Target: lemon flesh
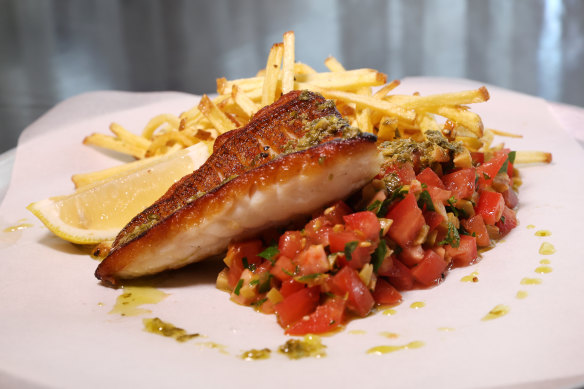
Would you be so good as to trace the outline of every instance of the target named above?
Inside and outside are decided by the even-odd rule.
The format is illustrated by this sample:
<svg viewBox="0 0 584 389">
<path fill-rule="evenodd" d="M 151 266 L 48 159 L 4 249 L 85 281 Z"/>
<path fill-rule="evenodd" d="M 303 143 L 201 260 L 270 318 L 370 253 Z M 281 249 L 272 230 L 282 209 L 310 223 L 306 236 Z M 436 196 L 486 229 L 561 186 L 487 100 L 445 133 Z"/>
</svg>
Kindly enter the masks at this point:
<svg viewBox="0 0 584 389">
<path fill-rule="evenodd" d="M 71 195 L 54 197 L 29 204 L 27 209 L 40 219 L 54 234 L 70 242 L 81 244 L 94 244 L 114 239 L 119 232 L 132 218 L 154 202 L 166 192 L 170 186 L 184 176 L 191 173 L 204 163 L 210 154 L 205 143 L 199 143 L 190 147 L 144 165 L 139 168 L 81 188 Z"/>
</svg>

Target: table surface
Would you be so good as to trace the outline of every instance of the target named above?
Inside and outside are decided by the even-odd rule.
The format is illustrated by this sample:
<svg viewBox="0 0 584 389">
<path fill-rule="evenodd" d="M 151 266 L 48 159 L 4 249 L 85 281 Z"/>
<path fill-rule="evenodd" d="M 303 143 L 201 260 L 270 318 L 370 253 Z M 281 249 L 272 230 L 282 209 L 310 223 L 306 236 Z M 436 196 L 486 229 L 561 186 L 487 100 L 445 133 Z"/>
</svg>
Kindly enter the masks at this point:
<svg viewBox="0 0 584 389">
<path fill-rule="evenodd" d="M 139 1 L 91 0 L 66 1 L 60 0 L 0 0 L 0 153 L 15 147 L 18 136 L 23 129 L 58 102 L 85 92 L 100 90 L 152 91 L 171 90 L 200 94 L 214 91 L 216 77 L 238 78 L 250 76 L 263 67 L 271 44 L 280 41 L 283 31 L 295 30 L 297 59 L 323 71 L 323 60 L 333 54 L 348 68 L 369 67 L 378 69 L 397 79 L 413 76 L 431 76 L 466 78 L 542 97 L 546 100 L 584 106 L 584 73 L 581 68 L 584 58 L 584 1 L 576 0 L 486 0 L 451 1 L 447 0 L 286 1 L 244 0 L 233 2 L 225 0 L 212 1 L 163 0 Z"/>
</svg>

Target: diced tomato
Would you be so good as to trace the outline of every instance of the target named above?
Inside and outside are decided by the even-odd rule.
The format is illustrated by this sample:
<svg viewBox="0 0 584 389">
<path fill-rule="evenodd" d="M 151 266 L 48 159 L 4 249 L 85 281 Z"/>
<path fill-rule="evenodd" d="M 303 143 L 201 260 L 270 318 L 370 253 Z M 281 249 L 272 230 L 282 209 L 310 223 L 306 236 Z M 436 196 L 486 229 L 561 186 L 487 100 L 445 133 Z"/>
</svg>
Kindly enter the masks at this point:
<svg viewBox="0 0 584 389">
<path fill-rule="evenodd" d="M 447 267 L 447 262 L 432 250 L 426 250 L 425 254 L 421 262 L 411 269 L 413 277 L 420 283 L 425 286 L 429 286 L 440 281 L 443 273 Z"/>
<path fill-rule="evenodd" d="M 385 257 L 378 269 L 377 272 L 378 275 L 386 275 L 390 274 L 393 267 L 393 261 L 395 257 L 394 255 L 390 255 L 390 256 Z"/>
<path fill-rule="evenodd" d="M 370 261 L 370 257 L 376 247 L 372 245 L 362 247 L 361 242 L 365 242 L 362 238 L 353 231 L 337 231 L 339 232 L 332 231 L 329 236 L 330 246 L 331 253 L 339 252 L 344 253 L 347 244 L 355 244 L 351 242 L 357 242 L 355 247 L 351 254 L 351 259 L 340 256 L 338 260 L 341 266 L 346 265 L 356 269 L 360 269 Z"/>
<path fill-rule="evenodd" d="M 332 278 L 331 285 L 333 293 L 342 296 L 347 295 L 347 307 L 362 317 L 366 316 L 370 311 L 374 305 L 374 299 L 370 292 L 361 280 L 356 270 L 350 267 L 345 266 Z"/>
<path fill-rule="evenodd" d="M 397 175 L 403 185 L 409 185 L 412 180 L 416 179 L 416 176 L 413 167 L 411 163 L 405 163 L 401 164 L 391 164 L 386 167 L 385 174 L 386 175 L 393 173 Z"/>
<path fill-rule="evenodd" d="M 328 219 L 324 216 L 319 216 L 305 225 L 304 232 L 306 237 L 309 243 L 314 244 L 321 244 L 325 246 L 329 244 L 329 239 L 328 235 L 332 229 L 332 225 Z"/>
<path fill-rule="evenodd" d="M 509 155 L 509 154 L 511 150 L 507 148 L 503 148 L 505 149 L 500 150 L 495 153 L 495 155 L 503 155 L 507 158 L 505 159 L 507 162 L 507 168 L 506 172 L 509 177 L 511 178 L 513 175 L 513 164 L 509 159 L 508 161 Z"/>
<path fill-rule="evenodd" d="M 377 304 L 385 305 L 396 304 L 401 301 L 402 297 L 397 289 L 382 278 L 377 278 L 376 285 L 373 294 L 374 299 Z"/>
<path fill-rule="evenodd" d="M 294 260 L 299 266 L 300 270 L 299 275 L 305 275 L 317 273 L 323 273 L 327 272 L 330 268 L 329 262 L 325 251 L 322 245 L 313 245 L 309 246 L 305 251 L 300 252 Z"/>
<path fill-rule="evenodd" d="M 446 251 L 446 255 L 452 259 L 454 266 L 460 267 L 469 265 L 478 257 L 476 241 L 475 237 L 465 235 L 460 235 L 460 241 L 459 246 L 455 248 L 450 245 L 445 246 Z"/>
<path fill-rule="evenodd" d="M 446 188 L 451 191 L 453 196 L 457 199 L 467 199 L 471 197 L 475 190 L 475 168 L 468 168 L 455 171 L 442 177 L 442 181 L 443 181 Z"/>
<path fill-rule="evenodd" d="M 280 292 L 284 298 L 300 290 L 305 288 L 305 284 L 296 281 L 292 278 L 282 282 L 280 289 Z"/>
<path fill-rule="evenodd" d="M 464 228 L 470 235 L 475 237 L 477 245 L 481 247 L 485 247 L 490 244 L 490 240 L 489 235 L 482 217 L 480 214 L 478 214 L 468 219 L 460 220 Z"/>
<path fill-rule="evenodd" d="M 429 188 L 430 186 L 437 187 L 442 189 L 446 189 L 443 182 L 437 174 L 429 167 L 425 169 L 417 175 L 417 180 L 424 184 L 426 184 Z"/>
<path fill-rule="evenodd" d="M 289 258 L 293 258 L 303 249 L 305 245 L 305 241 L 303 241 L 303 237 L 301 231 L 287 231 L 279 238 L 278 249 L 280 254 Z"/>
<path fill-rule="evenodd" d="M 502 193 L 506 206 L 512 209 L 513 209 L 518 205 L 519 201 L 517 194 L 513 189 L 509 188 L 509 189 Z"/>
<path fill-rule="evenodd" d="M 445 218 L 443 216 L 436 212 L 432 211 L 425 211 L 423 214 L 425 221 L 425 222 L 429 227 L 429 231 L 431 231 L 435 229 L 438 225 L 440 225 Z"/>
<path fill-rule="evenodd" d="M 336 297 L 326 301 L 323 305 L 318 306 L 314 312 L 306 319 L 298 320 L 284 332 L 289 335 L 304 335 L 309 333 L 316 334 L 326 333 L 335 329 L 343 323 L 343 316 L 345 308 L 346 300 L 340 297 Z"/>
<path fill-rule="evenodd" d="M 392 268 L 387 276 L 391 284 L 401 291 L 405 290 L 409 290 L 413 288 L 414 284 L 414 279 L 409 268 L 400 261 L 398 259 L 394 259 Z"/>
<path fill-rule="evenodd" d="M 334 225 L 343 223 L 343 216 L 350 214 L 352 211 L 350 207 L 345 203 L 343 201 L 339 201 L 324 211 L 324 215 L 329 222 L 334 226 Z"/>
<path fill-rule="evenodd" d="M 500 218 L 502 214 L 505 207 L 505 203 L 502 194 L 496 192 L 488 191 L 481 191 L 478 202 L 475 208 L 475 212 L 481 215 L 486 225 L 494 225 Z"/>
<path fill-rule="evenodd" d="M 424 257 L 425 253 L 423 248 L 419 245 L 409 246 L 403 247 L 399 255 L 400 261 L 409 267 L 411 267 L 419 263 Z"/>
<path fill-rule="evenodd" d="M 517 220 L 515 211 L 505 206 L 503 211 L 502 216 L 496 225 L 499 229 L 500 236 L 502 237 L 508 234 L 511 230 L 517 226 Z"/>
<path fill-rule="evenodd" d="M 477 167 L 476 171 L 478 178 L 478 189 L 484 189 L 492 184 L 494 178 L 497 174 L 506 160 L 508 158 L 506 154 L 500 153 L 502 154 L 496 154 L 488 161 L 484 163 Z"/>
<path fill-rule="evenodd" d="M 364 238 L 371 241 L 377 241 L 379 238 L 379 232 L 381 228 L 379 221 L 377 217 L 373 212 L 369 211 L 364 211 L 343 216 L 343 220 L 345 221 L 346 225 L 350 230 L 357 231 L 363 234 Z"/>
<path fill-rule="evenodd" d="M 424 226 L 425 221 L 421 211 L 417 204 L 414 194 L 410 193 L 389 211 L 386 217 L 393 220 L 393 222 L 389 229 L 388 233 L 391 239 L 403 247 L 410 245 L 417 236 L 420 230 Z"/>
<path fill-rule="evenodd" d="M 484 163 L 484 153 L 480 152 L 470 152 L 472 161 L 476 164 L 480 164 Z"/>
<path fill-rule="evenodd" d="M 290 279 L 292 274 L 295 274 L 296 266 L 290 258 L 281 254 L 276 261 L 271 271 L 272 274 L 281 281 L 284 281 Z"/>
<path fill-rule="evenodd" d="M 299 320 L 304 316 L 313 312 L 317 305 L 320 297 L 320 289 L 317 285 L 317 287 L 304 288 L 297 291 L 284 298 L 284 300 L 275 305 L 274 308 L 278 317 L 278 321 L 281 326 L 285 328 L 289 325 Z"/>
<path fill-rule="evenodd" d="M 240 278 L 241 274 L 244 269 L 244 265 L 242 259 L 246 258 L 248 265 L 259 265 L 263 260 L 261 257 L 257 256 L 263 249 L 263 244 L 261 240 L 257 239 L 243 242 L 238 242 L 232 243 L 228 246 L 228 250 L 224 262 L 228 265 L 229 269 L 227 276 L 228 276 L 228 282 L 231 288 L 235 287 Z"/>
</svg>

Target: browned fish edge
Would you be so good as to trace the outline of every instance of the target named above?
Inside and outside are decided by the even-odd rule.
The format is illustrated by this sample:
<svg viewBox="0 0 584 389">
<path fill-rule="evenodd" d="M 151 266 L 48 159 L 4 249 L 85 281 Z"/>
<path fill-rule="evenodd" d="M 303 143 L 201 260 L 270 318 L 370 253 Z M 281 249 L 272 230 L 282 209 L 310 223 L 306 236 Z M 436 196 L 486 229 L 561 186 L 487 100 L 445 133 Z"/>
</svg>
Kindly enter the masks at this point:
<svg viewBox="0 0 584 389">
<path fill-rule="evenodd" d="M 338 138 L 302 151 L 284 155 L 254 169 L 248 171 L 214 189 L 179 209 L 165 219 L 144 232 L 139 238 L 130 241 L 112 251 L 109 256 L 100 263 L 95 272 L 95 276 L 106 284 L 115 285 L 121 280 L 115 275 L 131 263 L 145 250 L 165 244 L 175 236 L 185 229 L 196 228 L 205 218 L 209 218 L 221 211 L 225 204 L 230 204 L 242 196 L 250 195 L 254 192 L 293 178 L 299 174 L 309 174 L 314 173 L 321 169 L 325 169 L 352 155 L 368 152 L 377 152 L 376 143 L 377 138 L 373 134 L 363 133 L 356 137 L 345 139 Z M 249 236 L 239 236 L 234 239 L 243 239 Z M 182 262 L 178 267 L 186 265 Z"/>
</svg>

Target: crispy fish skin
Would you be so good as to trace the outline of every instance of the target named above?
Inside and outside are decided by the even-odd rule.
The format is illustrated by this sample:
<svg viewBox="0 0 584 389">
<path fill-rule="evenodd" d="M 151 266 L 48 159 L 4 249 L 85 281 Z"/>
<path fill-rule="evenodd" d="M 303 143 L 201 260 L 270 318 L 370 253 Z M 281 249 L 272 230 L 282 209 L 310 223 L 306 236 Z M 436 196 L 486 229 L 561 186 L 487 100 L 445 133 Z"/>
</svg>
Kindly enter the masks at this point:
<svg viewBox="0 0 584 389">
<path fill-rule="evenodd" d="M 380 158 L 376 148 L 374 136 L 366 134 L 354 138 L 333 140 L 300 152 L 289 154 L 247 172 L 206 194 L 176 211 L 163 222 L 155 225 L 139 238 L 129 242 L 120 249 L 114 250 L 97 268 L 96 277 L 114 285 L 121 279 L 133 278 L 177 268 L 224 251 L 230 241 L 247 238 L 270 226 L 281 224 L 298 215 L 306 214 L 333 201 L 344 198 L 364 185 L 377 174 L 380 166 Z"/>
<path fill-rule="evenodd" d="M 276 156 L 282 153 L 290 140 L 302 137 L 305 131 L 305 124 L 316 119 L 331 116 L 341 117 L 334 105 L 326 104 L 326 100 L 321 95 L 305 91 L 291 91 L 273 104 L 258 111 L 246 126 L 223 134 L 216 140 L 213 153 L 197 171 L 184 177 L 176 183 L 156 202 L 134 218 L 121 230 L 112 246 L 112 251 L 117 249 L 140 234 L 143 229 L 165 219 L 178 209 L 199 196 L 218 186 L 227 179 L 268 162 Z"/>
<path fill-rule="evenodd" d="M 98 279 L 114 284 L 121 279 L 138 277 L 180 267 L 223 251 L 230 241 L 248 237 L 269 226 L 280 224 L 297 215 L 309 213 L 319 207 L 348 195 L 363 185 L 378 172 L 380 161 L 375 145 L 376 138 L 372 135 L 362 134 L 343 140 L 338 133 L 320 141 L 326 142 L 302 151 L 288 153 L 289 142 L 301 138 L 307 131 L 307 123 L 326 117 L 341 118 L 336 108 L 321 96 L 310 92 L 293 91 L 285 95 L 275 103 L 259 111 L 245 127 L 222 135 L 216 142 L 216 150 L 204 165 L 172 186 L 164 196 L 136 217 L 120 232 L 108 256 L 99 265 L 95 274 Z"/>
</svg>

